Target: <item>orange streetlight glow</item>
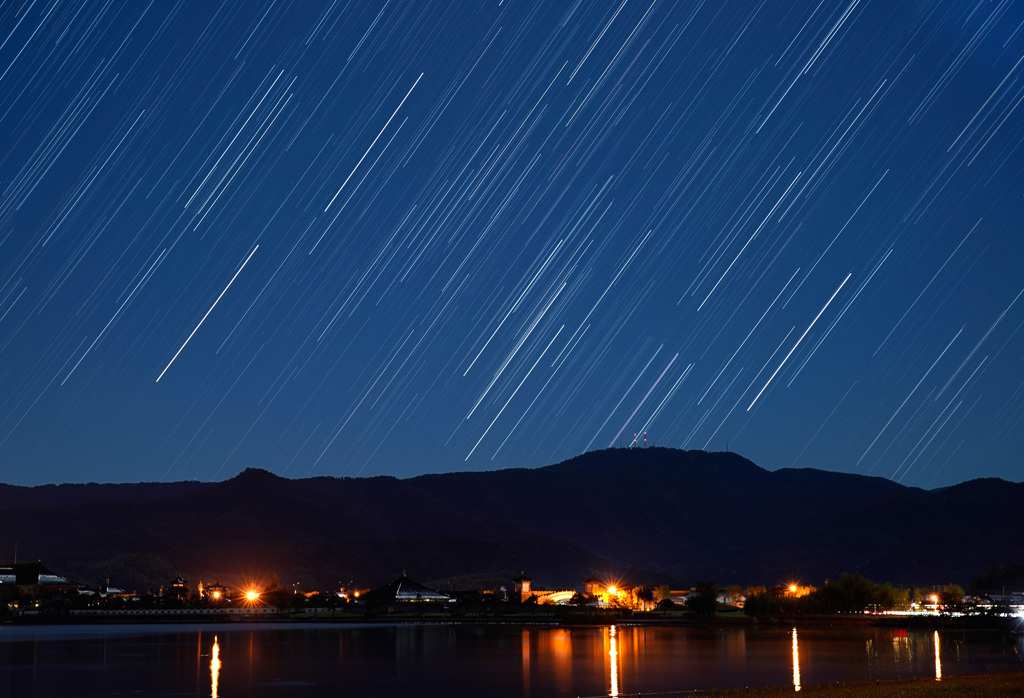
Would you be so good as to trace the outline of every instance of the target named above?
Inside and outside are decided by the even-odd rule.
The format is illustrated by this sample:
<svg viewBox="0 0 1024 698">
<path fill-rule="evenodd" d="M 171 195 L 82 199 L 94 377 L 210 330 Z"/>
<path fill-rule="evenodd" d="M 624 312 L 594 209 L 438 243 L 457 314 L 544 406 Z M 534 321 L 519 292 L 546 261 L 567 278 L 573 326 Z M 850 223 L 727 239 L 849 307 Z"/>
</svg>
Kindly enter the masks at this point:
<svg viewBox="0 0 1024 698">
<path fill-rule="evenodd" d="M 259 601 L 261 592 L 256 586 L 250 585 L 243 589 L 242 594 L 242 600 L 245 605 L 250 606 L 256 605 Z"/>
</svg>

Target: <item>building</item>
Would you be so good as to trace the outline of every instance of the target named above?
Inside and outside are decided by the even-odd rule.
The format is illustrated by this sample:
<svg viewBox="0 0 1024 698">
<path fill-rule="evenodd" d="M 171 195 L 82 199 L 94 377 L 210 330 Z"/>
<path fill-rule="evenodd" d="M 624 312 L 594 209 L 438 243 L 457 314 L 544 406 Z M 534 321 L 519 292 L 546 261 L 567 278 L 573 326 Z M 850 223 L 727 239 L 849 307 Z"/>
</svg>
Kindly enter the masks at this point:
<svg viewBox="0 0 1024 698">
<path fill-rule="evenodd" d="M 531 591 L 533 579 L 525 575 L 522 571 L 520 576 L 512 580 L 513 588 L 513 592 L 512 599 L 515 601 L 524 602 L 532 595 Z"/>
<path fill-rule="evenodd" d="M 226 602 L 230 600 L 230 589 L 220 584 L 219 580 L 212 584 L 204 586 L 201 582 L 198 586 L 200 598 L 213 603 Z"/>
<path fill-rule="evenodd" d="M 110 585 L 110 580 L 106 579 L 105 584 L 100 587 L 98 594 L 100 598 L 107 599 L 119 598 L 124 599 L 131 599 L 135 597 L 135 591 L 129 591 L 116 587 Z"/>
<path fill-rule="evenodd" d="M 190 594 L 190 590 L 185 580 L 179 575 L 173 580 L 171 582 L 164 596 L 168 599 L 177 599 L 181 601 L 187 601 Z"/>
<path fill-rule="evenodd" d="M 24 610 L 37 609 L 58 602 L 71 594 L 76 593 L 80 585 L 50 571 L 40 562 L 16 563 L 0 566 L 0 601 L 12 610 Z"/>
<path fill-rule="evenodd" d="M 588 598 L 595 597 L 599 591 L 603 591 L 606 587 L 606 583 L 592 575 L 582 581 L 584 588 L 584 596 Z"/>
<path fill-rule="evenodd" d="M 438 603 L 443 604 L 451 601 L 451 596 L 429 588 L 408 578 L 404 571 L 401 576 L 389 583 L 362 596 L 362 598 L 367 604 L 392 606 L 396 604 L 421 603 Z"/>
<path fill-rule="evenodd" d="M 636 610 L 648 610 L 648 606 L 653 604 L 653 595 L 642 593 L 641 588 L 624 582 L 612 582 L 598 579 L 592 575 L 583 581 L 584 587 L 584 596 L 588 601 L 588 606 L 605 607 L 617 607 L 630 608 Z"/>
<path fill-rule="evenodd" d="M 527 577 L 523 571 L 520 576 L 512 580 L 513 588 L 512 600 L 524 603 L 531 599 L 538 604 L 548 604 L 565 605 L 570 603 L 576 594 L 575 589 L 562 589 L 550 590 L 534 587 L 532 578 Z"/>
</svg>

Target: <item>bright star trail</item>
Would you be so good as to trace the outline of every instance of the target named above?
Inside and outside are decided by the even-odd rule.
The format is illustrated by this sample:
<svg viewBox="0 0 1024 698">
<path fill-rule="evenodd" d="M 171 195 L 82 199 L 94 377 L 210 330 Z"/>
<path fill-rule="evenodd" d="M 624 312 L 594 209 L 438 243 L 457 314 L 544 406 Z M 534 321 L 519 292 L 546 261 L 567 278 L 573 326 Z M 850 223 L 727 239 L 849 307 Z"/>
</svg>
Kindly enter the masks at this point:
<svg viewBox="0 0 1024 698">
<path fill-rule="evenodd" d="M 1021 481 L 1024 463 L 1024 4 L 1008 1 L 682 2 L 665 0 L 509 1 L 70 2 L 33 0 L 0 5 L 0 481 L 15 483 L 222 479 L 252 465 L 292 477 L 391 475 L 541 466 L 610 444 L 735 450 L 769 469 L 796 466 L 878 475 L 929 489 L 987 475 Z"/>
</svg>

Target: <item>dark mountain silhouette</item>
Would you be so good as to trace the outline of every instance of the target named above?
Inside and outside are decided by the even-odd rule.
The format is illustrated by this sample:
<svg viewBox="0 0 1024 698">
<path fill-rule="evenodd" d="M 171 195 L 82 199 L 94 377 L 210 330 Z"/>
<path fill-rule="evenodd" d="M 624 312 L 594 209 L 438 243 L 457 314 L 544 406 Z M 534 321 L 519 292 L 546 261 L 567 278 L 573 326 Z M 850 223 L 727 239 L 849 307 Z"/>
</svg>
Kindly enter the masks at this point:
<svg viewBox="0 0 1024 698">
<path fill-rule="evenodd" d="M 420 580 L 456 579 L 503 583 L 525 570 L 540 583 L 552 586 L 572 585 L 592 573 L 627 574 L 635 583 L 691 584 L 701 578 L 724 584 L 773 584 L 793 579 L 814 584 L 850 571 L 897 584 L 967 583 L 996 566 L 1019 562 L 1024 531 L 1024 483 L 980 479 L 935 491 L 904 487 L 885 479 L 806 469 L 764 470 L 738 454 L 649 448 L 598 450 L 546 468 L 429 475 L 402 480 L 390 477 L 287 479 L 252 468 L 225 482 L 115 485 L 67 485 L 26 488 L 0 487 L 0 550 L 13 552 L 17 544 L 22 559 L 40 559 L 60 573 L 90 583 L 110 578 L 114 584 L 142 590 L 164 584 L 176 575 L 235 584 L 277 573 L 284 585 L 329 589 L 343 583 L 374 587 L 405 571 Z"/>
</svg>

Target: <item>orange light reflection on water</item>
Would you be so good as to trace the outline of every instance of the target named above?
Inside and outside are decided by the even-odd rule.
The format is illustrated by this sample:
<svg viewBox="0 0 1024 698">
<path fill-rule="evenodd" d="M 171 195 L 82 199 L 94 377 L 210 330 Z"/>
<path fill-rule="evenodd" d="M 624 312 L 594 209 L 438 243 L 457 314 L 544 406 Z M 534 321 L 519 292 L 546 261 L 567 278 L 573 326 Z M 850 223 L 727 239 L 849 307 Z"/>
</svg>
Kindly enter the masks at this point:
<svg viewBox="0 0 1024 698">
<path fill-rule="evenodd" d="M 572 695 L 573 672 L 572 657 L 572 641 L 569 629 L 560 628 L 551 630 L 542 635 L 541 651 L 550 662 L 553 673 L 553 686 L 560 695 Z"/>
<path fill-rule="evenodd" d="M 792 653 L 793 679 L 794 691 L 801 691 L 801 684 L 799 660 L 799 654 L 798 637 L 796 628 L 794 627 L 792 631 Z"/>
<path fill-rule="evenodd" d="M 528 696 L 530 693 L 530 662 L 531 648 L 530 637 L 531 629 L 524 628 L 522 631 L 521 642 L 521 660 L 523 684 L 523 694 Z"/>
<path fill-rule="evenodd" d="M 609 629 L 609 654 L 610 674 L 609 681 L 610 687 L 609 696 L 619 696 L 619 658 L 617 649 L 616 632 L 616 626 L 612 625 Z"/>
<path fill-rule="evenodd" d="M 219 675 L 221 667 L 221 662 L 219 656 L 219 646 L 217 636 L 215 636 L 211 652 L 210 670 L 211 674 L 211 698 L 218 698 Z"/>
<path fill-rule="evenodd" d="M 560 695 L 572 695 L 573 677 L 573 667 L 572 636 L 569 630 L 565 628 L 548 629 L 541 631 L 535 628 L 523 628 L 521 635 L 521 660 L 523 695 L 529 696 L 535 682 Z"/>
<path fill-rule="evenodd" d="M 940 650 L 940 640 L 938 631 L 934 631 L 933 641 L 934 647 L 935 669 L 935 681 L 941 681 L 942 676 Z"/>
</svg>

